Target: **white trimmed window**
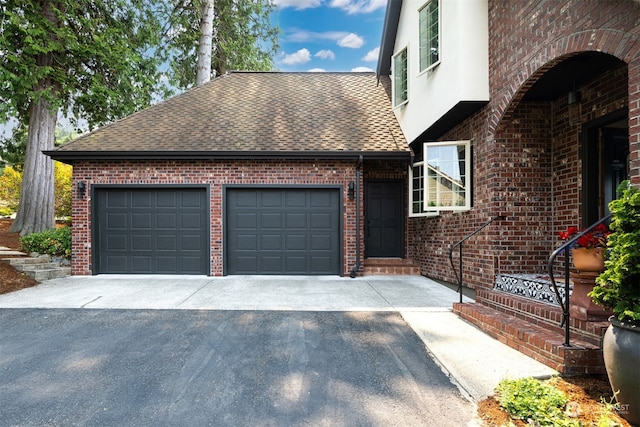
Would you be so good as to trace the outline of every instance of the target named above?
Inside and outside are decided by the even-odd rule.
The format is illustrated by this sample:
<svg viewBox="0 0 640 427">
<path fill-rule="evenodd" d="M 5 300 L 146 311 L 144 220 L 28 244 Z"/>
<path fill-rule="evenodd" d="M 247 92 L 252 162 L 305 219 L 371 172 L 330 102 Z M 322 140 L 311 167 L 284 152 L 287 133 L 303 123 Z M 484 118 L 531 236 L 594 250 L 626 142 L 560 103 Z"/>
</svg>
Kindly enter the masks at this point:
<svg viewBox="0 0 640 427">
<path fill-rule="evenodd" d="M 423 143 L 423 160 L 414 163 L 409 169 L 409 216 L 435 216 L 441 211 L 456 211 L 469 210 L 471 206 L 471 148 L 470 141 L 446 141 Z"/>
<path fill-rule="evenodd" d="M 405 48 L 393 56 L 393 67 L 392 71 L 393 77 L 393 106 L 397 107 L 404 104 L 408 101 L 408 67 L 407 48 Z"/>
<path fill-rule="evenodd" d="M 419 35 L 420 73 L 435 66 L 440 61 L 439 38 L 439 0 L 431 0 L 419 10 Z"/>
</svg>

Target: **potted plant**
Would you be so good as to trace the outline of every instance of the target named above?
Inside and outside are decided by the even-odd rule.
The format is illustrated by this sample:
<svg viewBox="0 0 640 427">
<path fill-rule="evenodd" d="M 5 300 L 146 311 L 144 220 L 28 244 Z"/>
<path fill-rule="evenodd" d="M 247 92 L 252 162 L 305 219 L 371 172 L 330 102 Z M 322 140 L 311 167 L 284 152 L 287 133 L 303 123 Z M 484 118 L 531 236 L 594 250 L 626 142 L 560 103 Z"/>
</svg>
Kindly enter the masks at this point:
<svg viewBox="0 0 640 427">
<path fill-rule="evenodd" d="M 604 254 L 607 243 L 607 238 L 610 232 L 607 226 L 603 224 L 600 224 L 576 240 L 572 246 L 572 258 L 574 266 L 577 270 L 599 272 L 604 269 Z M 570 240 L 579 233 L 583 231 L 574 226 L 570 226 L 566 231 L 560 231 L 559 236 L 564 240 Z"/>
<path fill-rule="evenodd" d="M 630 423 L 640 425 L 640 247 L 640 191 L 625 180 L 618 188 L 618 199 L 613 201 L 608 205 L 612 215 L 610 227 L 613 232 L 608 236 L 607 257 L 605 264 L 605 271 L 597 277 L 595 286 L 589 295 L 595 303 L 611 309 L 614 315 L 610 317 L 610 324 L 603 339 L 603 355 L 608 376 L 620 408 L 621 413 Z"/>
</svg>

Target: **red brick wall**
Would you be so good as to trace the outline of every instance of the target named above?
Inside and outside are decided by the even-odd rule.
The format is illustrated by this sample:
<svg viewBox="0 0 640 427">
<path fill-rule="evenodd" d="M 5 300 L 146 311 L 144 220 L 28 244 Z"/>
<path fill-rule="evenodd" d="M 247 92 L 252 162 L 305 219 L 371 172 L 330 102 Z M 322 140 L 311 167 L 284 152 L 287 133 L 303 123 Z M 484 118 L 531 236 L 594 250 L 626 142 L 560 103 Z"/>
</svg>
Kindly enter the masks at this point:
<svg viewBox="0 0 640 427">
<path fill-rule="evenodd" d="M 549 1 L 516 2 L 509 0 L 489 0 L 490 101 L 487 106 L 442 136 L 440 140 L 471 139 L 473 147 L 474 193 L 472 212 L 446 213 L 437 218 L 415 218 L 409 220 L 410 257 L 420 262 L 423 274 L 443 280 L 455 281 L 448 259 L 448 247 L 499 213 L 508 218 L 490 226 L 464 245 L 464 285 L 491 287 L 497 273 L 545 273 L 548 255 L 558 243 L 556 231 L 568 225 L 580 225 L 581 182 L 580 133 L 583 124 L 628 106 L 632 181 L 640 185 L 640 60 L 640 3 L 628 1 L 611 2 Z M 570 56 L 584 51 L 599 51 L 616 57 L 627 63 L 579 88 L 583 98 L 579 105 L 567 106 L 566 93 L 549 102 L 523 102 L 522 98 L 538 79 L 555 65 Z"/>
<path fill-rule="evenodd" d="M 355 180 L 356 160 L 353 161 L 148 161 L 115 161 L 106 163 L 94 162 L 82 162 L 74 164 L 73 172 L 75 181 L 85 181 L 89 190 L 81 200 L 75 192 L 73 199 L 72 273 L 76 275 L 87 275 L 92 273 L 91 256 L 91 213 L 90 186 L 96 184 L 155 184 L 159 185 L 172 184 L 210 184 L 211 222 L 211 275 L 219 275 L 223 274 L 222 209 L 222 185 L 227 184 L 250 184 L 307 185 L 343 185 L 343 241 L 344 247 L 343 274 L 348 275 L 355 262 L 355 232 L 356 222 L 355 201 L 349 200 L 347 192 L 348 183 Z M 399 174 L 405 173 L 406 165 L 399 164 Z M 387 173 L 398 174 L 387 168 L 383 168 L 383 174 Z M 369 170 L 375 170 L 376 166 L 371 166 Z"/>
</svg>

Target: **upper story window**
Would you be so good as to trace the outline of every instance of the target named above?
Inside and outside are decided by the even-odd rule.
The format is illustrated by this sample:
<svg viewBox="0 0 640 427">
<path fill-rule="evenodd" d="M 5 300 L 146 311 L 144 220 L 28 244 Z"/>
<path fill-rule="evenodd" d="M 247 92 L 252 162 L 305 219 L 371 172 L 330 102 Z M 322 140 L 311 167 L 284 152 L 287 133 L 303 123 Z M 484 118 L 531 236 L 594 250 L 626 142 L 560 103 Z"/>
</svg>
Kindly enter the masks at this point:
<svg viewBox="0 0 640 427">
<path fill-rule="evenodd" d="M 447 141 L 443 142 L 432 142 L 423 144 L 423 160 L 414 163 L 409 170 L 409 208 L 410 216 L 428 216 L 435 215 L 441 211 L 452 211 L 469 210 L 471 206 L 471 154 L 470 141 Z"/>
<path fill-rule="evenodd" d="M 405 48 L 393 56 L 393 67 L 392 72 L 393 76 L 393 106 L 397 107 L 407 102 L 408 100 L 408 66 L 407 49 Z"/>
<path fill-rule="evenodd" d="M 432 67 L 438 63 L 440 55 L 439 46 L 439 0 L 431 0 L 419 10 L 419 42 L 420 64 L 420 72 L 424 71 Z"/>
</svg>

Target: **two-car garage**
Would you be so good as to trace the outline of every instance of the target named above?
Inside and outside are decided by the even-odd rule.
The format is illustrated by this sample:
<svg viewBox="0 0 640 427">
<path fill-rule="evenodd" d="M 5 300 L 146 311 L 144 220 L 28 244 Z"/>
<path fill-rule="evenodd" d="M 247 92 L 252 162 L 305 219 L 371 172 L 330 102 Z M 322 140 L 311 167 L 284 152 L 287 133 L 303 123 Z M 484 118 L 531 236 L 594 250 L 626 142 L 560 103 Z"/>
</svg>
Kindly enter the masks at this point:
<svg viewBox="0 0 640 427">
<path fill-rule="evenodd" d="M 243 187 L 229 186 L 224 188 L 223 238 L 224 256 L 224 274 L 340 274 L 342 265 L 340 191 L 338 187 Z M 208 187 L 112 187 L 106 186 L 94 188 L 94 255 L 94 274 L 210 274 L 210 207 Z"/>
</svg>

